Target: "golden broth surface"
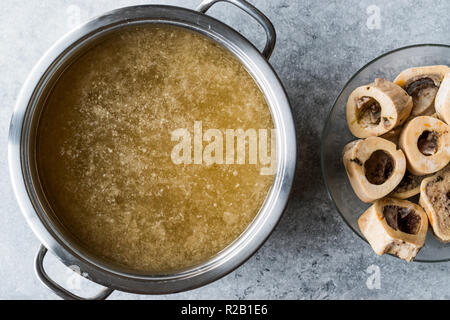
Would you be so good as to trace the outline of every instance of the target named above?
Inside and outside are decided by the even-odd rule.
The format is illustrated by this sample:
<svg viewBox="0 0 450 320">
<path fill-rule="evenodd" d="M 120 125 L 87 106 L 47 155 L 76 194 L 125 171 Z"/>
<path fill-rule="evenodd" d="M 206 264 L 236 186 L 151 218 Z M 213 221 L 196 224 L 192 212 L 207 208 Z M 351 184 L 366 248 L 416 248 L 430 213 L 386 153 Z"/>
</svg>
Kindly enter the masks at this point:
<svg viewBox="0 0 450 320">
<path fill-rule="evenodd" d="M 179 28 L 160 25 L 127 29 L 109 37 L 88 51 L 65 71 L 47 100 L 38 130 L 37 160 L 39 175 L 47 197 L 57 217 L 69 232 L 92 254 L 120 266 L 150 273 L 167 272 L 193 266 L 218 253 L 240 235 L 251 222 L 261 207 L 273 182 L 273 176 L 260 175 L 261 165 L 218 165 L 173 164 L 170 155 L 176 142 L 171 141 L 171 132 L 179 127 L 193 131 L 194 121 L 202 121 L 204 129 L 273 128 L 272 118 L 264 97 L 257 85 L 238 60 L 223 48 L 201 35 Z"/>
</svg>

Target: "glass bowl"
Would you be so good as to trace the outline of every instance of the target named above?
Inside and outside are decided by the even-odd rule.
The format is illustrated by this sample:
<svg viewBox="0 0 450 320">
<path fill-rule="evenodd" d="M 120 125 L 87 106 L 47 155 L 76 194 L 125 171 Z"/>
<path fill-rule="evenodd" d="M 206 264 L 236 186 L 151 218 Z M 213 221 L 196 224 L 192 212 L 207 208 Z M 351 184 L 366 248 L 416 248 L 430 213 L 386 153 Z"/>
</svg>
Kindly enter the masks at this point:
<svg viewBox="0 0 450 320">
<path fill-rule="evenodd" d="M 337 210 L 345 221 L 356 234 L 366 241 L 357 224 L 358 217 L 371 205 L 362 202 L 353 191 L 342 163 L 342 150 L 347 143 L 357 139 L 353 136 L 348 128 L 346 120 L 346 103 L 351 92 L 358 87 L 373 82 L 375 78 L 381 77 L 392 81 L 402 70 L 412 67 L 431 65 L 450 65 L 450 45 L 423 44 L 400 48 L 384 54 L 373 60 L 360 69 L 346 84 L 336 100 L 327 117 L 322 136 L 321 147 L 321 163 L 323 176 L 328 193 Z M 441 243 L 428 231 L 426 243 L 414 261 L 423 262 L 437 262 L 450 261 L 450 244 Z M 367 250 L 371 250 L 368 246 Z"/>
</svg>

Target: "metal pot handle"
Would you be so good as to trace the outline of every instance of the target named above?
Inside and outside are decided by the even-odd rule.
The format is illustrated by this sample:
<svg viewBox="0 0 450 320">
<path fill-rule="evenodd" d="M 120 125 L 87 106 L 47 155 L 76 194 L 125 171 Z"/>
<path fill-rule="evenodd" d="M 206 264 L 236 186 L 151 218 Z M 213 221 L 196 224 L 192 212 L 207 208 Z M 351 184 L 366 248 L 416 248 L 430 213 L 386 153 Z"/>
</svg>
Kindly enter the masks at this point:
<svg viewBox="0 0 450 320">
<path fill-rule="evenodd" d="M 42 283 L 48 288 L 56 294 L 62 298 L 68 300 L 103 300 L 107 298 L 114 290 L 110 288 L 106 288 L 99 293 L 95 296 L 90 298 L 84 298 L 76 295 L 68 291 L 58 284 L 51 279 L 45 271 L 43 265 L 43 261 L 46 254 L 48 250 L 45 246 L 41 245 L 37 254 L 35 258 L 35 270 L 37 275 Z"/>
<path fill-rule="evenodd" d="M 198 6 L 197 11 L 202 13 L 206 13 L 213 5 L 219 2 L 227 2 L 234 5 L 244 11 L 257 21 L 264 29 L 266 33 L 267 40 L 262 54 L 268 61 L 274 49 L 276 41 L 276 32 L 271 22 L 264 14 L 251 4 L 244 0 L 205 0 Z"/>
</svg>

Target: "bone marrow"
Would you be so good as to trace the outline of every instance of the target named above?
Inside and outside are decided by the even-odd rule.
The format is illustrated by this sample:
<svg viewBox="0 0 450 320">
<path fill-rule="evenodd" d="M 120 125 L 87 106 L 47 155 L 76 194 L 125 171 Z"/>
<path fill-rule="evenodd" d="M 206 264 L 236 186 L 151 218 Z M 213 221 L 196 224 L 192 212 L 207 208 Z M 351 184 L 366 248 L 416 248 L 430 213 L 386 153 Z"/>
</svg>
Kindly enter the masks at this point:
<svg viewBox="0 0 450 320">
<path fill-rule="evenodd" d="M 377 201 L 365 212 L 361 216 L 358 220 L 358 224 L 361 231 L 373 249 L 379 256 L 388 253 L 395 255 L 404 260 L 409 261 L 413 260 L 424 244 L 428 226 L 427 215 L 421 207 L 409 201 L 391 198 L 388 197 Z"/>
<path fill-rule="evenodd" d="M 420 189 L 420 198 L 419 203 L 425 210 L 428 216 L 434 234 L 441 242 L 450 242 L 450 165 L 445 168 L 434 175 L 423 180 Z"/>
<path fill-rule="evenodd" d="M 365 202 L 372 202 L 387 195 L 399 184 L 403 177 L 406 169 L 406 161 L 403 152 L 397 148 L 395 144 L 379 137 L 368 137 L 370 138 L 353 141 L 344 148 L 343 162 L 353 189 L 359 198 Z"/>
<path fill-rule="evenodd" d="M 388 224 L 391 228 L 395 230 L 399 230 L 402 232 L 410 234 L 417 234 L 420 223 L 420 218 L 413 209 L 399 206 L 397 205 L 386 205 L 383 209 L 383 214 Z"/>
<path fill-rule="evenodd" d="M 407 160 L 407 167 L 410 172 L 415 175 L 424 175 L 436 172 L 445 167 L 450 160 L 450 139 L 449 126 L 441 120 L 428 116 L 420 116 L 413 119 L 406 124 L 400 135 L 399 144 L 405 155 Z"/>
<path fill-rule="evenodd" d="M 426 115 L 430 115 L 435 112 L 434 103 L 437 94 L 444 77 L 450 70 L 446 65 L 438 65 L 436 66 L 431 66 L 410 68 L 401 72 L 396 78 L 394 82 L 403 88 L 412 97 L 413 103 L 413 107 L 411 115 L 415 116 Z"/>
<path fill-rule="evenodd" d="M 430 156 L 434 154 L 438 151 L 439 141 L 439 133 L 436 131 L 430 131 L 426 130 L 419 136 L 417 144 L 419 150 L 422 154 L 426 156 Z"/>
<path fill-rule="evenodd" d="M 357 106 L 358 110 L 357 115 L 357 122 L 367 125 L 379 125 L 381 118 L 381 107 L 378 101 L 371 97 L 365 96 L 357 100 Z"/>
<path fill-rule="evenodd" d="M 436 96 L 435 103 L 435 108 L 439 118 L 445 122 L 450 125 L 450 72 L 448 72 L 444 78 L 443 82 L 441 84 Z"/>
<path fill-rule="evenodd" d="M 384 79 L 378 78 L 372 83 L 368 85 L 360 87 L 354 90 L 348 99 L 346 112 L 348 125 L 353 135 L 359 138 L 364 138 L 372 136 L 379 136 L 386 133 L 404 122 L 410 114 L 413 105 L 411 97 L 399 86 Z"/>
<path fill-rule="evenodd" d="M 389 196 L 400 199 L 406 199 L 414 196 L 420 193 L 420 185 L 423 180 L 430 175 L 422 176 L 418 176 L 414 175 L 407 170 L 406 170 L 405 174 L 403 178 L 399 184 Z"/>
</svg>

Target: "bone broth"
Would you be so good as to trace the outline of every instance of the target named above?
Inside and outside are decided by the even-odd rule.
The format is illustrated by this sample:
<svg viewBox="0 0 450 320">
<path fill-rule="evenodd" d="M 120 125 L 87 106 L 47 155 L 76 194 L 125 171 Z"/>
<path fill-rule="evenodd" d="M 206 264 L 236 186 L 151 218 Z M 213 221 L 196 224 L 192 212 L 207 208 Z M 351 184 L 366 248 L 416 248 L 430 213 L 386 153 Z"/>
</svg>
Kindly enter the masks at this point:
<svg viewBox="0 0 450 320">
<path fill-rule="evenodd" d="M 250 133 L 243 147 L 247 152 L 245 163 L 227 163 L 225 146 L 227 129 L 255 129 L 256 134 L 262 129 L 268 130 L 268 153 L 270 159 L 272 118 L 264 97 L 258 86 L 239 61 L 230 53 L 204 36 L 176 27 L 157 25 L 128 28 L 107 37 L 79 58 L 64 72 L 49 96 L 40 119 L 36 152 L 39 176 L 47 199 L 57 218 L 68 232 L 91 254 L 121 267 L 148 273 L 170 272 L 198 264 L 215 255 L 238 237 L 252 221 L 262 205 L 273 182 L 274 175 L 261 174 L 267 163 L 250 163 Z M 208 152 L 208 144 L 213 141 L 224 144 L 211 153 L 216 162 L 208 163 L 203 155 Z M 174 147 L 179 146 L 181 138 L 185 139 L 183 162 L 174 161 Z M 240 151 L 236 138 L 235 155 L 236 159 Z M 181 129 L 185 133 L 183 137 L 173 135 Z M 208 137 L 206 132 L 215 132 L 214 138 Z M 257 159 L 263 156 L 258 149 Z M 195 161 L 200 153 L 201 162 Z"/>
</svg>

